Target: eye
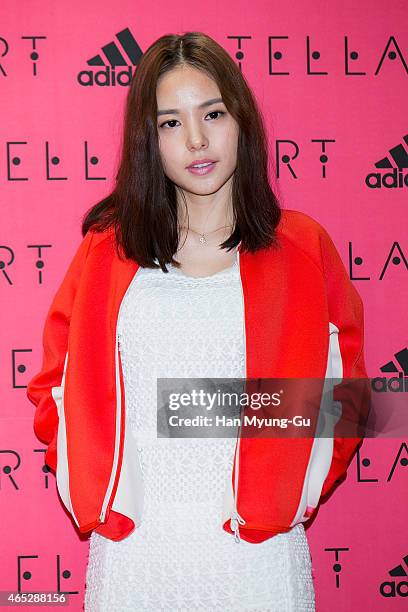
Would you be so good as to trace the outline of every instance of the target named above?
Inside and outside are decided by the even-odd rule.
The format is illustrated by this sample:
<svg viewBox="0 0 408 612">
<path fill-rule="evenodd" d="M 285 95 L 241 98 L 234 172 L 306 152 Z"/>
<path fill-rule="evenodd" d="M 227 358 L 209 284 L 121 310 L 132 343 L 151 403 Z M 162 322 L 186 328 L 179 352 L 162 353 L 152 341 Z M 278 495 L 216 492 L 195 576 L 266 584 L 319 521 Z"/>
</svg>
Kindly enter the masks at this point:
<svg viewBox="0 0 408 612">
<path fill-rule="evenodd" d="M 211 111 L 211 112 L 207 114 L 207 116 L 217 114 L 221 116 L 226 114 L 225 111 L 215 110 L 216 111 Z M 168 124 L 176 122 L 178 120 L 168 120 L 160 125 L 160 128 L 164 128 L 165 125 Z M 170 130 L 172 126 L 169 125 Z M 218 117 L 214 118 L 217 119 L 218 119 Z"/>
<path fill-rule="evenodd" d="M 226 113 L 223 111 L 216 110 L 214 111 L 210 111 L 212 112 L 208 113 L 209 115 L 214 114 L 224 115 Z"/>
<path fill-rule="evenodd" d="M 176 122 L 178 120 L 171 120 L 167 121 L 161 124 L 160 127 L 160 128 L 164 128 L 165 125 L 168 124 Z"/>
</svg>

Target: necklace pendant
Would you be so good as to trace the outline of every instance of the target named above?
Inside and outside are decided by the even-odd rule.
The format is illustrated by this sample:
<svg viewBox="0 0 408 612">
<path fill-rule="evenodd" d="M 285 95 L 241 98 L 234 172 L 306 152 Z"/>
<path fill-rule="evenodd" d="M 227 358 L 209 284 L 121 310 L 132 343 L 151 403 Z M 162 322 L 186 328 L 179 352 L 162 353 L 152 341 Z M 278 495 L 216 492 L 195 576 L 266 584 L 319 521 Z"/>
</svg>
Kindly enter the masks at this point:
<svg viewBox="0 0 408 612">
<path fill-rule="evenodd" d="M 204 234 L 202 234 L 199 239 L 200 243 L 203 244 L 207 241 L 206 240 Z"/>
</svg>

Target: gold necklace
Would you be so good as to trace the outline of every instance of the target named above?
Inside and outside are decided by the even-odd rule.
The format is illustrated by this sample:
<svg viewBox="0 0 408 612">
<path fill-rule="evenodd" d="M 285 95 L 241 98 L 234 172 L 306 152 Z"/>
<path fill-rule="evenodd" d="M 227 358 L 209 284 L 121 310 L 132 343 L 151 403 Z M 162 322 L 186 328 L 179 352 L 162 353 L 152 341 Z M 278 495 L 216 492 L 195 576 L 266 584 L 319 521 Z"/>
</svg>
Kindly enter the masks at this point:
<svg viewBox="0 0 408 612">
<path fill-rule="evenodd" d="M 199 232 L 190 227 L 184 226 L 179 226 L 182 228 L 192 231 L 200 236 L 199 240 L 201 244 L 205 244 L 207 241 L 205 236 L 215 232 L 226 227 L 234 227 L 231 225 L 226 225 L 206 233 Z"/>
</svg>

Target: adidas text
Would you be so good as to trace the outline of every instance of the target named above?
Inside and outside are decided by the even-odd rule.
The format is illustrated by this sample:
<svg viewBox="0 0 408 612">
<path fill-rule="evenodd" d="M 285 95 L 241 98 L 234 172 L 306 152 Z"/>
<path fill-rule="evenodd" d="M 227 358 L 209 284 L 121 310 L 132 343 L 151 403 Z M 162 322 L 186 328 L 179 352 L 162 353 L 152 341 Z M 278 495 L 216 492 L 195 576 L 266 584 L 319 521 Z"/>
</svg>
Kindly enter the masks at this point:
<svg viewBox="0 0 408 612">
<path fill-rule="evenodd" d="M 129 86 L 132 79 L 132 66 L 128 66 L 126 70 L 116 71 L 114 67 L 106 66 L 105 68 L 97 71 L 89 70 L 84 70 L 78 73 L 77 79 L 79 84 L 84 87 L 97 86 L 104 87 L 120 85 L 121 86 Z"/>
</svg>

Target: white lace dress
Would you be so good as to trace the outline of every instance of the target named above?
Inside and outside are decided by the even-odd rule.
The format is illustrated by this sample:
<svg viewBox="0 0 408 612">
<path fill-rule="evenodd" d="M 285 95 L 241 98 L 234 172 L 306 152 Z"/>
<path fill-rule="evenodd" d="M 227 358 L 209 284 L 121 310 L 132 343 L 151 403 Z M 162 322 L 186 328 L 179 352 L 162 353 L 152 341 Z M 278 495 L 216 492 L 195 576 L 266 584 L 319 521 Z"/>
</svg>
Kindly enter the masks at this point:
<svg viewBox="0 0 408 612">
<path fill-rule="evenodd" d="M 231 477 L 236 438 L 157 438 L 157 377 L 204 378 L 245 378 L 244 314 L 238 263 L 235 259 L 232 266 L 210 276 L 195 278 L 170 265 L 168 274 L 159 269 L 139 268 L 123 300 L 118 323 L 118 333 L 125 387 L 126 416 L 139 443 L 137 460 L 141 463 L 145 492 L 142 523 L 124 540 L 115 542 L 93 532 L 90 539 L 89 557 L 86 577 L 85 612 L 165 611 L 198 610 L 232 612 L 245 611 L 302 612 L 315 610 L 310 551 L 303 524 L 296 525 L 290 532 L 277 535 L 261 543 L 253 544 L 242 539 L 237 543 L 222 527 L 220 510 L 227 476 Z"/>
</svg>

